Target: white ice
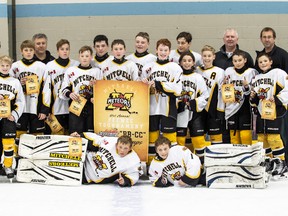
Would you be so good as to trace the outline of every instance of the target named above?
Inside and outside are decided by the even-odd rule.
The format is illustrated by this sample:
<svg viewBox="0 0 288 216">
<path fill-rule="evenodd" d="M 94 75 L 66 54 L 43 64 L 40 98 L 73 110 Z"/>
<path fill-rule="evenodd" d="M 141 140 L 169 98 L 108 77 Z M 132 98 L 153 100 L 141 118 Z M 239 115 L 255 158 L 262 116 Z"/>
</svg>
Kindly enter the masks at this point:
<svg viewBox="0 0 288 216">
<path fill-rule="evenodd" d="M 138 184 L 130 188 L 122 188 L 115 184 L 105 185 L 85 185 L 72 187 L 64 186 L 53 186 L 24 183 L 0 183 L 0 216 L 66 216 L 70 215 L 77 216 L 145 216 L 186 215 L 195 216 L 199 215 L 216 216 L 251 216 L 286 215 L 286 210 L 288 190 L 288 180 L 276 181 L 270 181 L 267 189 L 209 189 L 205 187 L 189 188 L 170 187 L 168 188 L 155 188 L 150 184 L 148 180 L 141 180 Z"/>
</svg>

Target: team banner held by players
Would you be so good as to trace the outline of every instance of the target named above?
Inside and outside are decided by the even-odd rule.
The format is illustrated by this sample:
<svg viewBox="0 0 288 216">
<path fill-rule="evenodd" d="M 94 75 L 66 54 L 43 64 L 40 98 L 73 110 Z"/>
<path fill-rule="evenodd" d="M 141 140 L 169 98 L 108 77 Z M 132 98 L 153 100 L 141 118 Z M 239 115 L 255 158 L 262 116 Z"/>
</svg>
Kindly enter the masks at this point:
<svg viewBox="0 0 288 216">
<path fill-rule="evenodd" d="M 95 133 L 105 136 L 116 136 L 127 135 L 131 137 L 133 141 L 133 148 L 137 153 L 143 162 L 148 160 L 149 125 L 149 86 L 141 82 L 133 81 L 122 81 L 102 80 L 96 82 L 93 89 L 94 101 L 94 129 Z"/>
</svg>

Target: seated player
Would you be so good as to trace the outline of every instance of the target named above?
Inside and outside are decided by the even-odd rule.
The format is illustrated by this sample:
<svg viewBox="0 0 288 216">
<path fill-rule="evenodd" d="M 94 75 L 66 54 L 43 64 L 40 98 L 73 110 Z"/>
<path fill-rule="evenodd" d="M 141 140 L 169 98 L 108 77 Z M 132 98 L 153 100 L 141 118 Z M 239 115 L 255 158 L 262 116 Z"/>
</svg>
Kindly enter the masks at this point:
<svg viewBox="0 0 288 216">
<path fill-rule="evenodd" d="M 155 143 L 156 156 L 152 161 L 149 168 L 149 179 L 153 182 L 153 186 L 158 187 L 167 187 L 175 185 L 184 186 L 191 186 L 195 187 L 198 183 L 201 175 L 201 163 L 199 158 L 195 155 L 187 148 L 183 146 L 175 146 L 171 147 L 171 143 L 170 140 L 164 137 L 159 137 Z"/>
</svg>

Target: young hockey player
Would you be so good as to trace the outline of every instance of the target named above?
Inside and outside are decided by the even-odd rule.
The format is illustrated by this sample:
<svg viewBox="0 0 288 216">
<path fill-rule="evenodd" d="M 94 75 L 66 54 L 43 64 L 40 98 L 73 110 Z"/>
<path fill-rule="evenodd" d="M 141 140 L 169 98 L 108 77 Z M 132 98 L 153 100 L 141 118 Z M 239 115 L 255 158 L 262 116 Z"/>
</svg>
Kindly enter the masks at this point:
<svg viewBox="0 0 288 216">
<path fill-rule="evenodd" d="M 89 46 L 82 46 L 79 51 L 79 57 L 80 65 L 71 67 L 66 70 L 60 92 L 60 98 L 66 100 L 70 100 L 80 103 L 83 99 L 83 98 L 87 100 L 79 115 L 79 116 L 70 111 L 69 114 L 69 134 L 76 132 L 80 134 L 85 131 L 94 131 L 93 120 L 93 106 L 92 102 L 93 94 L 93 85 L 96 80 L 102 80 L 102 75 L 100 69 L 96 68 L 92 68 L 91 63 L 93 51 Z"/>
<path fill-rule="evenodd" d="M 3 163 L 5 173 L 9 179 L 14 177 L 14 172 L 12 168 L 14 151 L 15 142 L 16 134 L 16 123 L 22 115 L 25 105 L 25 99 L 21 84 L 18 79 L 9 76 L 9 71 L 11 67 L 12 63 L 12 59 L 7 56 L 0 56 L 0 99 L 1 107 L 7 107 L 7 115 L 3 116 L 1 115 L 0 120 L 0 131 L 1 131 L 0 135 L 2 143 L 1 148 L 2 146 L 1 156 L 4 149 L 4 158 Z M 2 109 L 0 113 L 2 114 Z M 2 163 L 1 168 L 2 170 Z"/>
<path fill-rule="evenodd" d="M 141 77 L 142 71 L 144 65 L 151 62 L 155 62 L 157 58 L 156 56 L 148 52 L 148 48 L 150 39 L 149 34 L 145 32 L 140 32 L 136 35 L 135 40 L 135 49 L 136 49 L 135 53 L 131 54 L 126 57 L 127 60 L 130 60 L 137 64 L 138 70 L 138 76 Z"/>
<path fill-rule="evenodd" d="M 149 179 L 153 182 L 153 186 L 158 187 L 167 187 L 175 185 L 182 186 L 196 186 L 199 180 L 201 172 L 201 164 L 199 158 L 195 155 L 187 148 L 183 146 L 175 146 L 171 147 L 171 143 L 170 140 L 164 137 L 160 137 L 156 140 L 155 145 L 156 155 L 152 161 L 149 168 Z"/>
<path fill-rule="evenodd" d="M 49 114 L 53 114 L 55 116 L 62 127 L 62 129 L 56 133 L 52 131 L 52 134 L 64 134 L 64 130 L 68 130 L 69 110 L 68 112 L 69 105 L 67 100 L 63 100 L 59 98 L 60 91 L 66 70 L 70 67 L 79 65 L 79 62 L 71 59 L 69 59 L 70 49 L 70 43 L 67 39 L 62 39 L 57 42 L 56 46 L 58 55 L 58 58 L 54 60 L 47 63 L 45 72 L 44 77 L 44 86 L 42 94 L 43 94 L 43 105 L 41 112 L 47 116 L 49 120 L 50 118 Z M 50 135 L 51 131 L 52 130 L 48 130 Z M 47 124 L 46 127 L 50 127 Z"/>
<path fill-rule="evenodd" d="M 225 74 L 224 83 L 233 84 L 234 88 L 235 96 L 235 102 L 229 102 L 225 104 L 225 119 L 228 123 L 228 128 L 230 132 L 231 144 L 252 144 L 252 142 L 251 109 L 249 101 L 250 92 L 251 88 L 250 89 L 251 82 L 257 73 L 255 69 L 246 67 L 247 58 L 245 52 L 241 50 L 237 50 L 233 53 L 232 60 L 234 67 L 229 67 L 225 70 Z"/>
<path fill-rule="evenodd" d="M 84 166 L 84 174 L 83 183 L 94 183 L 99 184 L 112 183 L 116 181 L 121 187 L 126 187 L 133 186 L 138 181 L 140 174 L 140 160 L 136 152 L 132 148 L 133 143 L 131 137 L 127 136 L 122 136 L 118 138 L 114 137 L 102 137 L 93 133 L 84 133 L 84 137 L 89 140 L 88 147 L 89 152 L 87 153 Z"/>
<path fill-rule="evenodd" d="M 106 61 L 113 60 L 113 56 L 109 55 L 108 51 L 109 47 L 108 38 L 104 35 L 96 35 L 93 41 L 93 46 L 95 51 L 95 55 L 91 63 L 92 67 L 97 67 L 101 69 L 102 69 L 102 66 Z"/>
<path fill-rule="evenodd" d="M 43 75 L 45 71 L 45 64 L 39 61 L 35 61 L 33 57 L 35 51 L 33 42 L 29 40 L 26 40 L 22 42 L 20 47 L 23 58 L 18 61 L 13 63 L 10 72 L 10 76 L 14 77 L 20 80 L 25 95 L 25 99 L 26 105 L 23 113 L 21 117 L 19 118 L 17 126 L 17 138 L 19 139 L 20 135 L 28 132 L 35 135 L 39 134 L 43 134 L 45 127 L 44 119 L 47 117 L 39 112 L 42 106 L 42 101 Z M 30 82 L 37 84 L 33 86 L 35 87 L 27 88 L 27 84 Z M 30 91 L 35 90 L 37 91 Z"/>
<path fill-rule="evenodd" d="M 190 50 L 190 48 L 192 41 L 192 37 L 191 33 L 187 32 L 180 32 L 176 38 L 178 46 L 177 50 L 171 50 L 169 57 L 170 61 L 177 63 L 179 63 L 180 54 L 186 51 L 190 51 L 194 55 L 195 59 L 195 65 L 197 66 L 201 66 L 202 64 L 202 62 L 201 55 L 198 53 Z"/>
<path fill-rule="evenodd" d="M 203 61 L 203 66 L 197 68 L 197 72 L 202 75 L 206 83 L 209 95 L 208 103 L 202 113 L 204 118 L 205 126 L 205 132 L 207 132 L 210 137 L 211 144 L 217 144 L 222 143 L 222 129 L 221 120 L 224 119 L 224 103 L 222 99 L 221 92 L 221 87 L 224 77 L 224 70 L 218 67 L 212 65 L 215 58 L 215 49 L 209 45 L 205 45 L 202 49 L 201 53 Z"/>
<path fill-rule="evenodd" d="M 185 146 L 186 137 L 187 133 L 187 127 L 189 128 L 190 136 L 192 140 L 192 144 L 194 148 L 196 155 L 200 158 L 202 165 L 204 160 L 204 153 L 206 145 L 204 137 L 204 123 L 201 112 L 205 107 L 207 103 L 209 96 L 206 84 L 202 76 L 195 72 L 194 62 L 195 60 L 194 55 L 189 51 L 185 51 L 187 52 L 182 53 L 179 59 L 181 66 L 183 70 L 182 80 L 182 92 L 180 96 L 177 101 L 178 108 L 177 123 L 177 143 L 180 145 Z"/>
<path fill-rule="evenodd" d="M 150 107 L 149 130 L 149 161 L 151 161 L 155 154 L 154 144 L 158 137 L 159 137 L 160 131 L 162 132 L 164 137 L 166 137 L 170 140 L 172 144 L 177 144 L 176 133 L 176 123 L 177 116 L 176 97 L 180 96 L 182 89 L 182 85 L 181 81 L 182 71 L 181 67 L 177 64 L 169 61 L 169 55 L 171 47 L 171 42 L 167 39 L 159 39 L 156 44 L 157 61 L 146 64 L 143 68 L 142 79 L 143 82 L 150 85 Z"/>
<path fill-rule="evenodd" d="M 285 161 L 285 153 L 283 144 L 282 140 L 280 136 L 281 125 L 281 121 L 286 112 L 286 109 L 288 101 L 287 76 L 286 72 L 278 68 L 272 68 L 273 61 L 269 55 L 265 53 L 261 53 L 257 58 L 258 65 L 260 69 L 259 73 L 252 82 L 253 89 L 250 95 L 250 102 L 253 107 L 255 107 L 254 111 L 257 115 L 256 124 L 256 130 L 258 137 L 258 141 L 263 143 L 263 145 L 266 151 L 266 155 L 275 158 L 273 161 L 275 166 L 272 166 L 270 171 L 272 174 L 272 176 L 279 177 L 287 176 L 288 170 Z M 262 114 L 263 106 L 263 100 L 268 100 L 275 103 L 276 106 L 275 111 L 275 120 L 263 119 L 263 112 Z"/>
<path fill-rule="evenodd" d="M 133 62 L 129 60 L 125 59 L 125 55 L 126 49 L 125 42 L 121 39 L 117 39 L 112 42 L 111 47 L 114 58 L 113 60 L 105 61 L 107 62 L 103 63 L 102 68 L 103 78 L 106 80 L 110 80 L 129 81 L 135 81 L 139 80 L 138 71 L 137 65 Z"/>
</svg>

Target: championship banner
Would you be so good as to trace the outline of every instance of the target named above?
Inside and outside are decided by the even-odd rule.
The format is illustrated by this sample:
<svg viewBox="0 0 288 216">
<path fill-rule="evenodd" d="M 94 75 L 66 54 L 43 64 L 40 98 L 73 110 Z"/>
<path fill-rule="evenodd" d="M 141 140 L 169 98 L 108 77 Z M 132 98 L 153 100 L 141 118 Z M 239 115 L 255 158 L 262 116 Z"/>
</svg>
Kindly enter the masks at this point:
<svg viewBox="0 0 288 216">
<path fill-rule="evenodd" d="M 139 81 L 123 81 L 101 80 L 96 82 L 93 88 L 94 104 L 94 132 L 102 136 L 109 136 L 118 137 L 122 135 L 127 135 L 131 137 L 133 141 L 133 149 L 136 151 L 142 162 L 147 162 L 148 158 L 149 128 L 149 86 Z"/>
</svg>

